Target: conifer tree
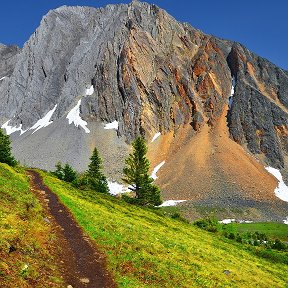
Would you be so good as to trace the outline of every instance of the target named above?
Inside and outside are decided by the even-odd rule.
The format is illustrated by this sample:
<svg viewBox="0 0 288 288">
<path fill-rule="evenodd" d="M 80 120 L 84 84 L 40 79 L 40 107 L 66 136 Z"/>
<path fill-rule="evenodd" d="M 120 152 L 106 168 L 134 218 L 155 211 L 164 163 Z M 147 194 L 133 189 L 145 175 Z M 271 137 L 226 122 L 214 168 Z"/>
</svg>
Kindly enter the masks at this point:
<svg viewBox="0 0 288 288">
<path fill-rule="evenodd" d="M 53 172 L 53 173 L 58 179 L 63 180 L 64 178 L 64 173 L 63 169 L 62 164 L 59 160 L 55 166 L 56 167 L 56 171 Z"/>
<path fill-rule="evenodd" d="M 129 185 L 129 189 L 135 192 L 136 197 L 136 203 L 140 205 L 147 206 L 151 205 L 156 206 L 160 205 L 162 203 L 161 199 L 160 190 L 157 186 L 153 184 L 153 179 L 149 175 L 150 163 L 146 156 L 148 149 L 144 139 L 141 137 L 137 137 L 133 143 L 132 142 L 133 151 L 125 161 L 126 165 L 123 170 L 124 175 L 123 181 Z"/>
<path fill-rule="evenodd" d="M 72 181 L 76 180 L 77 176 L 77 172 L 74 170 L 73 169 L 69 164 L 65 164 L 65 165 L 63 169 L 64 177 L 63 175 L 63 180 L 67 182 L 74 182 Z"/>
<path fill-rule="evenodd" d="M 105 193 L 109 193 L 108 183 L 106 178 L 102 171 L 103 167 L 102 164 L 102 160 L 100 156 L 96 147 L 95 148 L 92 155 L 90 159 L 91 161 L 88 167 L 89 168 L 86 174 L 87 176 L 87 181 L 91 189 L 92 189 L 98 192 Z"/>
<path fill-rule="evenodd" d="M 5 163 L 11 166 L 15 166 L 17 163 L 11 152 L 11 146 L 10 148 L 11 142 L 9 136 L 4 134 L 2 129 L 0 129 L 0 162 Z"/>
</svg>

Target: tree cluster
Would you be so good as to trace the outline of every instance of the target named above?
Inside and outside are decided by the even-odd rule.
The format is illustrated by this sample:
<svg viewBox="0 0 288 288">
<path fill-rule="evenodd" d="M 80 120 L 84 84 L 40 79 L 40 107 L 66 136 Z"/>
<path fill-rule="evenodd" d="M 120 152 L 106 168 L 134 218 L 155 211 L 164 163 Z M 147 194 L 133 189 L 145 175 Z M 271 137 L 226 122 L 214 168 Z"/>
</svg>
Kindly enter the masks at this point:
<svg viewBox="0 0 288 288">
<path fill-rule="evenodd" d="M 54 171 L 54 175 L 61 180 L 63 180 L 67 182 L 72 182 L 76 180 L 77 178 L 77 173 L 67 162 L 63 168 L 61 162 L 58 162 L 56 165 L 56 171 Z"/>
<path fill-rule="evenodd" d="M 135 195 L 134 199 L 127 195 L 122 198 L 128 202 L 144 206 L 159 206 L 162 202 L 159 187 L 153 184 L 153 180 L 149 175 L 150 163 L 146 156 L 148 149 L 144 139 L 138 136 L 132 144 L 133 151 L 125 161 L 125 166 L 123 170 L 124 177 L 123 181 L 130 186 L 129 188 Z M 81 188 L 89 187 L 91 189 L 103 193 L 109 193 L 109 189 L 107 179 L 102 171 L 103 170 L 102 161 L 97 149 L 95 148 L 91 157 L 88 169 L 84 174 L 79 176 L 75 170 L 67 162 L 63 167 L 60 161 L 56 165 L 56 169 L 53 173 L 56 177 L 67 182 L 73 183 L 76 187 Z M 15 166 L 17 163 L 11 152 L 11 142 L 9 136 L 4 134 L 1 128 L 0 131 L 0 162 L 5 163 L 11 166 Z"/>
<path fill-rule="evenodd" d="M 148 148 L 143 137 L 139 137 L 132 143 L 133 151 L 125 161 L 125 166 L 123 170 L 124 177 L 123 181 L 129 185 L 129 189 L 134 193 L 134 198 L 124 194 L 123 198 L 126 202 L 144 206 L 157 206 L 162 203 L 160 191 L 159 187 L 153 184 L 153 180 L 149 175 L 150 163 L 146 156 Z M 102 160 L 96 148 L 95 148 L 91 157 L 88 169 L 83 175 L 78 175 L 68 163 L 63 168 L 60 162 L 56 164 L 56 170 L 54 173 L 58 178 L 67 182 L 73 182 L 74 185 L 79 188 L 89 188 L 98 192 L 109 194 L 109 189 L 107 179 L 102 171 L 103 169 Z"/>
<path fill-rule="evenodd" d="M 109 192 L 107 179 L 106 178 L 102 171 L 103 167 L 102 166 L 102 161 L 96 148 L 95 148 L 92 155 L 90 159 L 91 161 L 86 172 L 82 175 L 78 175 L 76 171 L 67 163 L 63 168 L 61 162 L 59 162 L 55 165 L 56 169 L 53 173 L 58 179 L 73 183 L 73 185 L 80 189 L 89 188 L 98 192 L 105 193 L 107 194 Z"/>
</svg>

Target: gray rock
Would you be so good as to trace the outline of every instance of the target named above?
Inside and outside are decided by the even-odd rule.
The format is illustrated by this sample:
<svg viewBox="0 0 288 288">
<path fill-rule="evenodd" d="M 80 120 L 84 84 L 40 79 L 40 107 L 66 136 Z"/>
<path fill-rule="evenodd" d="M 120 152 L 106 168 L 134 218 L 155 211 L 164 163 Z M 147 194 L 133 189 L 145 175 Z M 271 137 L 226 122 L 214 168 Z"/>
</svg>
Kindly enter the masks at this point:
<svg viewBox="0 0 288 288">
<path fill-rule="evenodd" d="M 234 97 L 233 106 L 228 115 L 229 125 L 231 135 L 235 141 L 243 145 L 247 144 L 248 149 L 254 154 L 264 154 L 266 157 L 266 163 L 274 167 L 283 168 L 285 163 L 284 158 L 288 151 L 287 140 L 288 114 L 288 77 L 286 72 L 266 60 L 255 55 L 239 44 L 235 44 L 232 49 L 228 57 L 228 62 L 232 72 L 235 77 L 237 82 Z"/>
<path fill-rule="evenodd" d="M 50 224 L 52 222 L 47 218 L 46 217 L 42 219 L 48 224 Z"/>
<path fill-rule="evenodd" d="M 4 77 L 9 77 L 12 73 L 15 67 L 17 61 L 17 57 L 20 52 L 21 51 L 19 47 L 15 46 L 8 46 L 1 44 L 0 45 L 0 79 Z M 1 82 L 0 84 L 1 86 Z"/>
<path fill-rule="evenodd" d="M 53 124 L 32 134 L 30 130 L 19 137 L 19 132 L 12 134 L 13 148 L 16 157 L 29 166 L 35 166 L 46 169 L 52 169 L 57 161 L 68 162 L 81 171 L 86 169 L 92 149 L 96 145 L 103 153 L 108 174 L 112 176 L 122 174 L 120 164 L 129 151 L 129 143 L 138 135 L 142 135 L 149 139 L 158 131 L 164 133 L 177 130 L 182 124 L 191 124 L 195 130 L 199 130 L 206 123 L 212 126 L 218 121 L 229 98 L 233 75 L 237 81 L 233 105 L 228 116 L 229 127 L 232 138 L 255 154 L 263 154 L 266 158 L 266 163 L 275 167 L 284 167 L 288 147 L 287 136 L 288 72 L 282 70 L 266 60 L 255 55 L 240 44 L 207 35 L 185 23 L 180 23 L 157 6 L 133 0 L 129 5 L 109 5 L 104 8 L 74 7 L 64 6 L 49 12 L 42 20 L 40 25 L 21 50 L 16 47 L 0 46 L 0 76 L 6 74 L 10 77 L 0 83 L 0 125 L 12 118 L 9 124 L 15 126 L 22 124 L 24 130 L 32 126 L 57 104 L 57 108 L 52 117 Z M 87 135 L 82 128 L 68 125 L 67 114 L 77 103 L 82 98 L 80 110 L 82 119 L 86 120 L 91 133 Z M 119 131 L 103 131 L 103 122 L 119 121 Z M 92 85 L 95 90 L 94 94 L 85 97 L 85 90 Z"/>
</svg>

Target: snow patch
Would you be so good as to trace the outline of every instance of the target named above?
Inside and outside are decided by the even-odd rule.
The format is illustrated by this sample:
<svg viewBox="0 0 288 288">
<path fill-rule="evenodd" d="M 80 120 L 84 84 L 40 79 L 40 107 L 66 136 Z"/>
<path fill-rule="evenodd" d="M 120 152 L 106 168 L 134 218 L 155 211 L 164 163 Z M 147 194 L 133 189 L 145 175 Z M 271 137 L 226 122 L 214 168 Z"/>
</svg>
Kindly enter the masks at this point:
<svg viewBox="0 0 288 288">
<path fill-rule="evenodd" d="M 10 135 L 15 132 L 20 131 L 20 135 L 21 135 L 27 131 L 28 130 L 22 130 L 22 124 L 19 125 L 19 127 L 14 126 L 16 127 L 14 127 L 9 125 L 9 123 L 11 120 L 11 119 L 9 120 L 1 126 L 1 128 L 6 130 L 6 134 L 9 135 Z"/>
<path fill-rule="evenodd" d="M 157 133 L 156 133 L 152 139 L 151 143 L 153 143 L 157 138 L 161 136 L 161 133 L 159 132 Z"/>
<path fill-rule="evenodd" d="M 94 92 L 94 88 L 92 84 L 91 87 L 86 89 L 86 96 L 91 96 Z"/>
<path fill-rule="evenodd" d="M 105 124 L 104 129 L 108 130 L 113 129 L 118 130 L 119 126 L 118 120 L 117 122 L 115 119 L 115 121 L 111 123 Z"/>
<path fill-rule="evenodd" d="M 1 81 L 7 78 L 7 76 L 5 76 L 1 78 L 0 81 Z"/>
<path fill-rule="evenodd" d="M 284 224 L 288 225 L 288 218 L 287 216 L 286 220 L 283 220 Z"/>
<path fill-rule="evenodd" d="M 168 207 L 175 206 L 179 203 L 182 203 L 188 201 L 186 200 L 169 200 L 165 201 L 160 205 L 157 207 Z"/>
<path fill-rule="evenodd" d="M 80 126 L 81 127 L 85 130 L 85 133 L 90 133 L 90 130 L 85 126 L 87 126 L 87 122 L 82 119 L 81 119 L 80 115 L 80 111 L 81 99 L 80 99 L 77 104 L 68 114 L 66 118 L 67 119 L 69 120 L 69 125 L 73 123 L 76 127 Z"/>
<path fill-rule="evenodd" d="M 249 224 L 253 223 L 253 221 L 247 220 L 243 220 L 229 219 L 225 219 L 221 221 L 218 222 L 222 224 L 227 224 L 236 223 L 234 222 L 242 224 L 244 224 L 242 223 Z"/>
<path fill-rule="evenodd" d="M 109 193 L 114 196 L 121 194 L 126 193 L 128 189 L 124 185 L 118 184 L 120 183 L 108 181 L 108 183 Z"/>
<path fill-rule="evenodd" d="M 165 163 L 165 161 L 162 162 L 154 168 L 153 173 L 152 171 L 151 178 L 153 178 L 154 180 L 158 179 L 157 173 Z"/>
<path fill-rule="evenodd" d="M 225 219 L 221 221 L 219 221 L 219 223 L 224 224 L 230 224 L 236 222 L 236 220 L 234 219 Z"/>
<path fill-rule="evenodd" d="M 57 107 L 57 104 L 56 104 L 53 109 L 48 112 L 44 117 L 36 122 L 29 130 L 36 130 L 31 134 L 33 134 L 40 129 L 48 126 L 54 122 L 50 120 Z"/>
<path fill-rule="evenodd" d="M 288 188 L 286 184 L 284 183 L 283 178 L 280 171 L 279 170 L 272 167 L 265 167 L 266 170 L 271 174 L 279 181 L 278 185 L 275 189 L 275 191 L 274 191 L 276 196 L 283 201 L 288 202 Z"/>
<path fill-rule="evenodd" d="M 234 76 L 233 76 L 232 80 L 232 84 L 231 91 L 229 99 L 229 109 L 231 109 L 233 103 L 233 99 L 235 92 L 236 80 Z"/>
</svg>

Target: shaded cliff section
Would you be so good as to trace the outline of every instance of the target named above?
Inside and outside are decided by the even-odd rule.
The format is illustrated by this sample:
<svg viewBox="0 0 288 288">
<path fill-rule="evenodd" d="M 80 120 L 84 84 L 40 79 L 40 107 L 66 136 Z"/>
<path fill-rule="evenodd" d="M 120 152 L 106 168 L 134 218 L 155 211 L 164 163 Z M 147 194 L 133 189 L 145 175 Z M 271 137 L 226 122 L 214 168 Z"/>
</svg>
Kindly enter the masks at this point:
<svg viewBox="0 0 288 288">
<path fill-rule="evenodd" d="M 228 120 L 231 137 L 238 143 L 246 146 L 253 154 L 260 155 L 265 155 L 267 164 L 279 168 L 283 168 L 285 163 L 285 157 L 288 151 L 288 116 L 288 72 L 283 70 L 266 60 L 252 53 L 240 44 L 234 44 L 228 58 L 228 63 L 232 73 L 236 80 L 236 86 L 233 104 L 228 116 Z"/>
<path fill-rule="evenodd" d="M 163 134 L 172 132 L 175 137 L 183 125 L 191 128 L 190 134 L 195 135 L 206 125 L 213 128 L 222 116 L 231 95 L 232 77 L 236 80 L 233 104 L 228 112 L 228 124 L 231 138 L 270 165 L 277 167 L 284 167 L 288 147 L 287 136 L 288 73 L 252 53 L 240 44 L 216 38 L 177 21 L 163 10 L 154 5 L 134 1 L 128 5 L 111 5 L 98 9 L 86 7 L 70 7 L 64 6 L 49 12 L 42 20 L 40 26 L 30 38 L 21 51 L 17 48 L 5 47 L 13 51 L 11 61 L 6 65 L 1 55 L 0 62 L 0 75 L 7 73 L 9 77 L 0 82 L 0 116 L 1 124 L 10 119 L 10 125 L 23 125 L 24 130 L 32 126 L 57 104 L 57 108 L 51 120 L 64 121 L 67 114 L 81 98 L 81 117 L 89 123 L 119 121 L 118 137 L 124 137 L 128 144 L 139 134 L 151 139 L 158 130 Z M 92 95 L 84 97 L 86 91 L 93 84 L 95 91 Z M 16 141 L 21 145 L 21 137 Z"/>
</svg>

